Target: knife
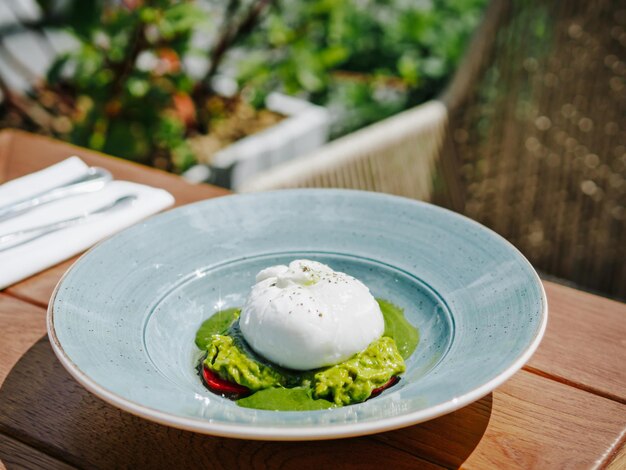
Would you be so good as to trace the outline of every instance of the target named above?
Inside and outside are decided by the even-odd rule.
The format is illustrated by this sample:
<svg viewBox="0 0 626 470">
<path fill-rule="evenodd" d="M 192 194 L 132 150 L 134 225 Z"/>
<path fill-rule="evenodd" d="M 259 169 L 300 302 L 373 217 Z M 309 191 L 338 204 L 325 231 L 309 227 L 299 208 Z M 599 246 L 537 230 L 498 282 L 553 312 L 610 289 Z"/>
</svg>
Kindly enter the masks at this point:
<svg viewBox="0 0 626 470">
<path fill-rule="evenodd" d="M 42 205 L 68 197 L 80 194 L 92 192 L 100 190 L 113 178 L 109 171 L 102 168 L 94 167 L 89 167 L 86 174 L 58 187 L 42 192 L 36 195 L 5 206 L 0 206 L 0 221 L 8 219 L 24 213 Z"/>
<path fill-rule="evenodd" d="M 0 252 L 7 250 L 26 243 L 62 229 L 79 224 L 87 220 L 104 214 L 110 211 L 121 209 L 131 204 L 139 197 L 133 194 L 120 197 L 114 201 L 89 212 L 87 212 L 78 216 L 48 224 L 14 232 L 0 235 Z"/>
</svg>

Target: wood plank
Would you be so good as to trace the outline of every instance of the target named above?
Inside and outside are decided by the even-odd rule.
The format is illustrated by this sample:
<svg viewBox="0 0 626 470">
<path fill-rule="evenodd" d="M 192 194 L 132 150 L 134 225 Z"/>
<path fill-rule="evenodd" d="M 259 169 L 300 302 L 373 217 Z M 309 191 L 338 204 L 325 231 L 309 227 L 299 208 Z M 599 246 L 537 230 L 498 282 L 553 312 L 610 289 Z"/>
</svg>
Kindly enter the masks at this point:
<svg viewBox="0 0 626 470">
<path fill-rule="evenodd" d="M 0 434 L 0 469 L 3 463 L 8 469 L 17 470 L 21 469 L 28 470 L 35 469 L 58 470 L 70 470 L 76 468 L 51 457 L 4 434 Z"/>
<path fill-rule="evenodd" d="M 550 282 L 544 282 L 549 306 L 549 317 L 547 330 L 541 345 L 526 367 L 526 369 L 558 380 L 626 404 L 626 304 L 614 301 Z"/>
<path fill-rule="evenodd" d="M 20 299 L 37 305 L 46 309 L 55 287 L 63 275 L 80 256 L 75 256 L 70 259 L 60 263 L 37 274 L 21 281 L 7 288 L 3 291 L 0 291 Z"/>
<path fill-rule="evenodd" d="M 227 467 L 245 467 L 262 462 L 270 467 L 307 468 L 346 465 L 376 467 L 399 467 L 435 465 L 454 467 L 462 464 L 468 468 L 520 468 L 533 465 L 546 468 L 571 465 L 587 467 L 610 453 L 626 422 L 626 407 L 615 402 L 524 371 L 520 372 L 490 396 L 457 412 L 423 424 L 374 436 L 334 441 L 295 443 L 245 441 L 205 436 L 176 430 L 144 421 L 110 406 L 85 391 L 61 367 L 44 338 L 25 354 L 8 376 L 0 392 L 0 409 L 7 410 L 0 418 L 0 430 L 73 465 L 95 468 L 129 466 L 174 465 L 174 459 L 181 466 L 220 465 Z"/>
<path fill-rule="evenodd" d="M 0 182 L 3 182 L 9 179 L 8 175 L 9 173 L 9 160 L 8 156 L 11 155 L 11 148 L 13 140 L 13 131 L 9 130 L 0 130 Z"/>
<path fill-rule="evenodd" d="M 622 438 L 622 443 L 620 447 L 617 452 L 613 455 L 609 457 L 607 466 L 606 467 L 607 470 L 622 470 L 626 469 L 626 443 Z M 626 436 L 626 430 L 625 432 L 625 438 Z"/>
<path fill-rule="evenodd" d="M 163 188 L 171 192 L 176 199 L 176 206 L 224 195 L 231 194 L 228 190 L 209 185 L 192 185 L 186 182 L 180 177 L 147 167 L 58 141 L 14 130 L 5 130 L 0 132 L 0 183 L 49 166 L 71 155 L 78 155 L 90 165 L 102 166 L 112 171 L 115 178 L 128 180 Z M 53 290 L 61 276 L 78 257 L 69 260 L 5 289 L 7 293 L 43 306 L 47 305 Z"/>
<path fill-rule="evenodd" d="M 55 358 L 46 338 L 42 338 L 16 365 L 0 390 L 0 431 L 12 436 L 59 459 L 84 468 L 248 468 L 257 467 L 313 469 L 349 466 L 355 468 L 390 465 L 394 468 L 405 469 L 415 468 L 440 469 L 437 465 L 368 437 L 343 440 L 297 443 L 249 441 L 208 436 L 178 430 L 145 421 L 115 408 L 88 393 L 69 376 Z"/>
<path fill-rule="evenodd" d="M 21 356 L 40 338 L 46 333 L 46 313 L 44 309 L 29 304 L 0 293 L 0 342 L 2 350 L 0 357 L 0 386 L 1 386 L 12 367 L 17 363 Z"/>
<path fill-rule="evenodd" d="M 458 412 L 418 426 L 383 434 L 378 437 L 390 444 L 424 455 L 434 462 L 443 462 L 468 469 L 501 468 L 591 468 L 606 458 L 617 445 L 626 425 L 626 406 L 592 394 L 536 375 L 522 370 L 493 393 L 490 404 L 483 400 L 466 408 L 473 408 L 473 412 L 487 415 L 488 424 L 479 443 L 466 460 L 460 460 L 455 450 L 464 444 L 467 422 L 467 416 L 455 416 Z M 447 426 L 442 427 L 441 423 L 446 421 Z"/>
</svg>

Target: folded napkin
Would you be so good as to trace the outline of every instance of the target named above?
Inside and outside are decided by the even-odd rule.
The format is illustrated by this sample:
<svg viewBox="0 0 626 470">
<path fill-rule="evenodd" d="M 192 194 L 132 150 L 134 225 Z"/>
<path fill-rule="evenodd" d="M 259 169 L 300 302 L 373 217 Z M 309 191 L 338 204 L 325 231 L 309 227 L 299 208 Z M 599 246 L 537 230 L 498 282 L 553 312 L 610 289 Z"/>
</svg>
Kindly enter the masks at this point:
<svg viewBox="0 0 626 470">
<path fill-rule="evenodd" d="M 112 181 L 99 191 L 65 198 L 41 206 L 21 215 L 0 222 L 0 236 L 6 234 L 76 217 L 104 206 L 123 196 L 134 194 L 137 198 L 132 204 L 86 220 L 76 225 L 66 228 L 4 251 L 0 251 L 0 289 L 48 268 L 85 250 L 97 242 L 125 228 L 146 217 L 171 206 L 174 202 L 173 196 L 164 190 L 125 181 Z M 64 161 L 40 171 L 0 185 L 0 206 L 16 202 L 69 182 L 86 173 L 88 166 L 77 157 L 71 157 Z"/>
</svg>

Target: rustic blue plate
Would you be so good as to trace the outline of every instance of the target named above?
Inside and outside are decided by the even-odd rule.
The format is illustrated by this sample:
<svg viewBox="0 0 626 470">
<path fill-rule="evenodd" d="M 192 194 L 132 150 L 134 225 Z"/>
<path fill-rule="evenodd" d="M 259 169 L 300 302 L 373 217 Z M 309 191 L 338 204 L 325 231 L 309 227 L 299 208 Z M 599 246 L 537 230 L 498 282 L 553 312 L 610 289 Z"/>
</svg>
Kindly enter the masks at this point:
<svg viewBox="0 0 626 470">
<path fill-rule="evenodd" d="M 48 311 L 48 330 L 53 349 L 64 366 L 87 389 L 112 404 L 147 419 L 192 431 L 242 438 L 288 440 L 336 438 L 366 434 L 411 425 L 458 409 L 489 393 L 521 368 L 538 346 L 546 326 L 547 306 L 542 284 L 530 264 L 514 247 L 490 230 L 462 216 L 428 204 L 381 194 L 341 190 L 295 190 L 225 197 L 186 206 L 149 219 L 101 243 L 78 260 L 57 286 Z M 407 370 L 399 384 L 374 399 L 361 404 L 330 410 L 299 412 L 277 412 L 240 408 L 233 402 L 206 391 L 194 369 L 200 353 L 193 344 L 195 332 L 202 321 L 223 308 L 241 306 L 258 270 L 264 267 L 302 257 L 318 260 L 358 278 L 367 284 L 375 296 L 385 298 L 404 308 L 409 321 L 420 329 L 421 342 L 407 362 Z"/>
</svg>

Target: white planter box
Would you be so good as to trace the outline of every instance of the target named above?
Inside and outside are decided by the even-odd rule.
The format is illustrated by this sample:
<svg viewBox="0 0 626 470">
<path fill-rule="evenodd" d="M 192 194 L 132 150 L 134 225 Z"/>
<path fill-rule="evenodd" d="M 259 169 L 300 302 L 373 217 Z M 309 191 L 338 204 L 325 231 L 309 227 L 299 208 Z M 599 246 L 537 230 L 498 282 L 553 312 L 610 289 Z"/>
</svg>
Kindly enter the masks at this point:
<svg viewBox="0 0 626 470">
<path fill-rule="evenodd" d="M 447 108 L 441 101 L 432 100 L 333 141 L 297 159 L 263 172 L 248 180 L 237 189 L 241 192 L 262 191 L 287 188 L 314 187 L 348 188 L 382 192 L 425 200 L 429 199 L 432 191 L 434 167 L 440 153 L 447 123 Z"/>
<path fill-rule="evenodd" d="M 237 191 L 258 174 L 301 155 L 309 153 L 326 143 L 328 139 L 330 123 L 330 115 L 326 109 L 303 100 L 278 93 L 272 93 L 266 99 L 266 108 L 287 117 L 275 125 L 262 131 L 246 137 L 215 153 L 209 166 L 199 165 L 193 167 L 183 175 L 186 179 L 196 182 L 208 180 Z"/>
</svg>

